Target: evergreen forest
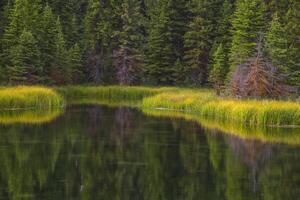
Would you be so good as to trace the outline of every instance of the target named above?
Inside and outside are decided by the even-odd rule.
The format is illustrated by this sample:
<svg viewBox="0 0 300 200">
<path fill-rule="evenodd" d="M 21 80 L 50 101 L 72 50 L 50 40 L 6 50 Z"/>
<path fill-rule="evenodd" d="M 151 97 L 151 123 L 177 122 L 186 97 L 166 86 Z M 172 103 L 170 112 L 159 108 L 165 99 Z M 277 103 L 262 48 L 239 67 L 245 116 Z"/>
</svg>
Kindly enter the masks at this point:
<svg viewBox="0 0 300 200">
<path fill-rule="evenodd" d="M 68 85 L 73 84 L 110 85 L 114 84 L 127 85 L 135 85 L 205 87 L 209 86 L 214 87 L 219 94 L 227 87 L 234 96 L 262 96 L 275 97 L 284 95 L 291 92 L 296 92 L 300 85 L 300 1 L 296 0 L 0 0 L 0 82 L 2 86 L 25 85 Z"/>
</svg>

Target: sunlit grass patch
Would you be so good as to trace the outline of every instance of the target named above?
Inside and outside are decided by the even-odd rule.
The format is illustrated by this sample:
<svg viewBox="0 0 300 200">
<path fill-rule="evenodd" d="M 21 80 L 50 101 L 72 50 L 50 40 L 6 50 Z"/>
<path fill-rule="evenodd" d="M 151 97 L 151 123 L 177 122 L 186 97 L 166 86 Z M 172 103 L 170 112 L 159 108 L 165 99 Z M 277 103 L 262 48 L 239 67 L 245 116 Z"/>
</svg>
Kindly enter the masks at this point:
<svg viewBox="0 0 300 200">
<path fill-rule="evenodd" d="M 41 87 L 34 87 L 20 86 L 18 87 L 4 87 L 0 88 L 0 110 L 9 110 L 26 109 L 30 108 L 41 109 L 45 109 L 57 107 L 60 107 L 64 105 L 64 99 L 57 93 L 52 89 Z"/>
<path fill-rule="evenodd" d="M 281 126 L 300 125 L 300 103 L 287 101 L 251 100 L 241 100 L 217 97 L 212 90 L 206 89 L 189 89 L 169 87 L 164 88 L 146 87 L 111 86 L 96 87 L 74 86 L 57 88 L 56 89 L 59 93 L 67 99 L 69 103 L 75 102 L 80 103 L 85 103 L 102 104 L 100 103 L 109 104 L 111 102 L 116 106 L 120 101 L 124 106 L 124 102 L 130 102 L 130 104 L 138 107 L 156 109 L 164 109 L 188 112 L 206 118 L 228 123 L 236 123 L 254 126 Z"/>
<path fill-rule="evenodd" d="M 239 123 L 247 125 L 260 125 L 275 126 L 296 125 L 300 125 L 300 103 L 287 101 L 249 100 L 240 100 L 216 97 L 213 92 L 208 90 L 183 90 L 175 92 L 167 92 L 143 99 L 142 108 L 159 108 L 189 112 L 207 118 L 229 123 Z"/>
</svg>

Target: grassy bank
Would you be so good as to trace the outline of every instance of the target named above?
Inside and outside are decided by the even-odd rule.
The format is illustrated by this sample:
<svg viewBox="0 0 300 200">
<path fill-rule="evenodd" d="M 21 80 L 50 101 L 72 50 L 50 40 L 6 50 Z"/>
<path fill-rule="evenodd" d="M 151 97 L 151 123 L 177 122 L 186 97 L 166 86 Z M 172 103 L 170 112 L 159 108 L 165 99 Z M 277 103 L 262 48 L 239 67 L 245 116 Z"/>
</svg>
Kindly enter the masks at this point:
<svg viewBox="0 0 300 200">
<path fill-rule="evenodd" d="M 162 109 L 179 111 L 192 114 L 200 117 L 224 123 L 228 123 L 241 124 L 249 126 L 300 126 L 300 103 L 287 101 L 271 101 L 265 100 L 261 101 L 249 100 L 239 100 L 217 97 L 211 90 L 201 89 L 162 88 L 140 87 L 107 86 L 106 87 L 90 87 L 78 86 L 74 87 L 63 87 L 52 89 L 40 87 L 26 87 L 4 88 L 0 88 L 0 110 L 13 110 L 25 108 L 50 108 L 62 106 L 65 98 L 70 105 L 73 102 L 78 103 L 91 104 L 107 102 L 112 103 L 122 102 L 125 106 L 127 101 L 131 103 L 127 105 L 139 106 L 145 109 Z"/>
<path fill-rule="evenodd" d="M 226 123 L 236 123 L 251 126 L 300 126 L 300 103 L 285 101 L 276 101 L 264 100 L 260 101 L 252 100 L 238 100 L 227 98 L 221 98 L 216 96 L 212 90 L 202 89 L 161 88 L 141 87 L 125 87 L 119 86 L 97 87 L 79 87 L 67 87 L 57 88 L 57 91 L 65 97 L 70 102 L 82 102 L 86 104 L 90 103 L 111 101 L 109 102 L 128 102 L 133 101 L 135 105 L 147 109 L 163 109 L 180 111 L 192 114 L 204 118 Z"/>
<path fill-rule="evenodd" d="M 143 99 L 142 108 L 161 108 L 165 109 L 178 110 L 198 115 L 205 118 L 214 120 L 225 123 L 236 123 L 251 126 L 300 126 L 300 103 L 285 101 L 274 101 L 264 100 L 260 101 L 254 100 L 238 100 L 216 97 L 213 92 L 206 90 L 180 90 L 175 93 L 171 92 L 162 93 L 154 96 Z"/>
<path fill-rule="evenodd" d="M 162 88 L 140 87 L 114 86 L 96 87 L 74 86 L 68 87 L 62 87 L 56 88 L 56 91 L 67 99 L 69 103 L 75 103 L 77 104 L 81 102 L 86 104 L 91 103 L 102 102 L 108 101 L 117 103 L 118 102 L 141 102 L 144 98 L 165 92 L 166 91 L 173 91 L 177 89 L 173 88 Z"/>
<path fill-rule="evenodd" d="M 64 105 L 64 99 L 52 89 L 41 87 L 24 87 L 19 86 L 21 87 L 17 87 L 9 88 L 11 87 L 0 88 L 0 110 L 14 110 L 34 108 L 35 109 L 47 109 L 56 107 L 60 107 Z"/>
</svg>

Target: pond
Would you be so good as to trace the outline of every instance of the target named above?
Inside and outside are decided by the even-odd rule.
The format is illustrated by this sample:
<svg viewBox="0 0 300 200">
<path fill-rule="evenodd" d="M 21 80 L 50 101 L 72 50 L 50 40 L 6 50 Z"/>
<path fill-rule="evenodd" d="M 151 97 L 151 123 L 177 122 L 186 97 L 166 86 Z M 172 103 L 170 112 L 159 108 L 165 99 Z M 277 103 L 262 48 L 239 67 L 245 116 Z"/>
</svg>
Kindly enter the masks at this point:
<svg viewBox="0 0 300 200">
<path fill-rule="evenodd" d="M 276 143 L 270 143 L 252 139 L 242 139 L 236 136 L 225 134 L 219 131 L 202 127 L 199 123 L 178 118 L 155 117 L 147 115 L 137 109 L 125 107 L 110 107 L 97 105 L 69 106 L 64 113 L 52 120 L 48 120 L 44 123 L 5 123 L 0 126 L 0 199 L 109 199 L 135 200 L 139 199 L 156 200 L 164 199 L 169 200 L 195 199 L 212 200 L 250 200 L 263 199 L 294 200 L 300 198 L 300 146 Z"/>
</svg>

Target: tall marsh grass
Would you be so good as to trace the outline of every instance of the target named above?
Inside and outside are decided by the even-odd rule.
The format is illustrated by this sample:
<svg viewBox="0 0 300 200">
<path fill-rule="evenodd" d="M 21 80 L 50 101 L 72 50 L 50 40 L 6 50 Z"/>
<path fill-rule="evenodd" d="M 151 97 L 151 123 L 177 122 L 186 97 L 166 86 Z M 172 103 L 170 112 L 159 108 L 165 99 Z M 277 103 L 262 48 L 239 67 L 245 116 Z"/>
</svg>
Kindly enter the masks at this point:
<svg viewBox="0 0 300 200">
<path fill-rule="evenodd" d="M 190 89 L 172 88 L 168 87 L 164 88 L 140 87 L 109 86 L 103 87 L 94 87 L 74 86 L 72 87 L 66 87 L 56 88 L 56 91 L 66 98 L 69 103 L 76 102 L 91 103 L 100 102 L 113 102 L 114 104 L 118 102 L 134 102 L 133 105 L 140 106 L 143 108 L 176 110 L 191 113 L 205 118 L 227 123 L 236 123 L 245 125 L 256 126 L 300 126 L 300 103 L 288 101 L 278 101 L 264 100 L 260 101 L 256 100 L 238 100 L 234 99 L 217 97 L 212 90 L 204 89 Z"/>
<path fill-rule="evenodd" d="M 246 125 L 273 126 L 300 126 L 300 103 L 288 101 L 278 101 L 264 100 L 260 101 L 256 100 L 238 100 L 226 98 L 221 98 L 214 95 L 212 91 L 206 90 L 182 90 L 175 92 L 167 92 L 143 99 L 142 106 L 144 108 L 157 108 L 183 111 L 199 115 L 199 116 L 227 123 L 237 123 Z"/>
<path fill-rule="evenodd" d="M 41 87 L 32 87 L 21 86 L 17 87 L 6 87 L 0 88 L 0 111 L 7 110 L 13 110 L 33 108 L 38 109 L 47 109 L 56 107 L 60 107 L 65 104 L 64 103 L 64 99 L 57 93 L 52 89 Z"/>
<path fill-rule="evenodd" d="M 136 101 L 141 100 L 146 97 L 152 96 L 156 94 L 158 94 L 164 91 L 174 90 L 176 88 L 162 88 L 140 87 L 117 86 L 108 86 L 98 87 L 92 86 L 88 87 L 82 86 L 70 86 L 68 87 L 64 87 L 56 88 L 57 93 L 58 92 L 69 100 L 77 100 L 90 98 L 94 100 L 98 99 L 99 100 L 126 101 L 124 100 L 132 101 Z"/>
</svg>

